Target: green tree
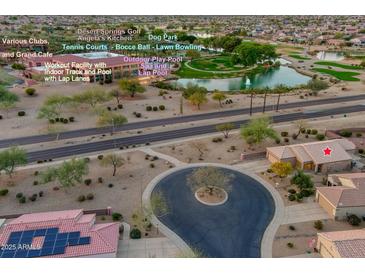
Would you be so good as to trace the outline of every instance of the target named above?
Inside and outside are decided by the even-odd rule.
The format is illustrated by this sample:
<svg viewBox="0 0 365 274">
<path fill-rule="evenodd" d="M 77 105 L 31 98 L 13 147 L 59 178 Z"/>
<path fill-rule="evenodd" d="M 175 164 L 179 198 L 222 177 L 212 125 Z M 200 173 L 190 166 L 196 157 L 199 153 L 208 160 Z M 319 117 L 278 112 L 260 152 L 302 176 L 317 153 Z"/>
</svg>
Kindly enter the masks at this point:
<svg viewBox="0 0 365 274">
<path fill-rule="evenodd" d="M 193 105 L 197 106 L 198 110 L 200 110 L 200 106 L 208 101 L 207 96 L 206 98 L 206 93 L 200 92 L 196 92 L 191 95 L 190 96 L 188 99 L 192 105 Z"/>
<path fill-rule="evenodd" d="M 17 95 L 8 91 L 0 85 L 0 109 L 1 109 L 5 110 L 7 118 L 8 116 L 8 114 L 9 110 L 15 107 L 16 103 L 19 99 Z"/>
<path fill-rule="evenodd" d="M 185 99 L 189 99 L 190 96 L 197 92 L 206 93 L 207 93 L 207 89 L 196 84 L 191 83 L 189 82 L 186 87 L 186 88 L 183 89 L 183 93 L 182 94 Z"/>
<path fill-rule="evenodd" d="M 122 97 L 122 93 L 121 91 L 117 89 L 114 89 L 110 91 L 109 94 L 111 97 L 115 98 L 116 102 L 117 100 L 117 105 L 121 104 L 120 103 L 121 97 Z"/>
<path fill-rule="evenodd" d="M 135 93 L 144 93 L 146 89 L 145 88 L 144 86 L 140 84 L 140 82 L 136 79 L 122 79 L 121 81 L 120 79 L 119 85 L 120 89 L 125 93 L 133 97 L 137 94 Z"/>
<path fill-rule="evenodd" d="M 309 189 L 313 189 L 314 185 L 310 176 L 306 174 L 301 170 L 298 170 L 294 176 L 292 177 L 291 182 L 296 185 L 297 185 L 300 190 Z"/>
<path fill-rule="evenodd" d="M 112 133 L 113 135 L 115 126 L 120 126 L 128 122 L 127 118 L 124 116 L 120 114 L 107 111 L 104 110 L 99 113 L 98 121 L 97 122 L 98 126 L 111 126 L 111 135 Z"/>
<path fill-rule="evenodd" d="M 188 57 L 192 59 L 196 59 L 201 57 L 201 56 L 200 52 L 199 52 L 195 50 L 187 50 L 186 53 L 186 57 Z"/>
<path fill-rule="evenodd" d="M 110 166 L 114 167 L 113 168 L 113 176 L 117 175 L 116 174 L 117 168 L 123 166 L 125 162 L 124 158 L 121 157 L 114 153 L 104 156 L 100 163 L 100 165 L 105 167 Z"/>
<path fill-rule="evenodd" d="M 212 99 L 219 102 L 220 107 L 222 107 L 222 100 L 225 100 L 227 97 L 224 93 L 219 91 L 215 91 L 212 96 Z"/>
<path fill-rule="evenodd" d="M 10 147 L 12 148 L 0 152 L 0 173 L 3 171 L 11 178 L 16 166 L 21 165 L 23 165 L 27 163 L 26 151 L 23 149 L 16 147 Z"/>
<path fill-rule="evenodd" d="M 220 169 L 216 167 L 200 167 L 193 171 L 188 177 L 188 184 L 192 191 L 195 192 L 200 188 L 204 188 L 208 191 L 209 195 L 213 195 L 215 190 L 219 189 L 219 188 L 223 189 L 227 192 L 231 190 L 231 186 L 230 182 L 233 176 L 230 176 Z"/>
<path fill-rule="evenodd" d="M 49 122 L 49 120 L 57 118 L 60 114 L 57 110 L 55 106 L 56 105 L 43 105 L 38 111 L 37 119 L 47 119 Z"/>
<path fill-rule="evenodd" d="M 260 44 L 253 42 L 244 42 L 237 46 L 234 50 L 231 59 L 232 63 L 237 64 L 241 64 L 245 66 L 251 66 L 264 61 L 276 58 L 277 56 L 274 45 L 264 44 Z"/>
<path fill-rule="evenodd" d="M 234 124 L 232 123 L 224 123 L 226 124 L 221 124 L 216 126 L 216 130 L 222 132 L 225 138 L 228 138 L 229 136 L 229 132 L 235 128 Z"/>
<path fill-rule="evenodd" d="M 47 97 L 44 103 L 44 106 L 48 106 L 49 107 L 51 106 L 55 108 L 55 109 L 59 114 L 63 112 L 64 111 L 64 107 L 68 105 L 72 100 L 71 97 L 57 94 L 53 95 L 51 95 Z"/>
<path fill-rule="evenodd" d="M 276 140 L 278 136 L 276 132 L 271 126 L 271 121 L 272 120 L 267 117 L 262 117 L 258 118 L 252 119 L 248 122 L 248 124 L 241 127 L 241 135 L 245 141 L 249 143 L 250 144 L 258 144 L 268 138 Z"/>
<path fill-rule="evenodd" d="M 89 170 L 87 163 L 84 159 L 72 159 L 68 161 L 64 161 L 59 167 L 53 168 L 49 168 L 45 171 L 40 173 L 40 176 L 42 183 L 48 183 L 52 181 L 56 181 L 63 187 L 68 187 L 73 186 L 77 183 L 82 183 L 83 176 L 87 175 Z"/>
<path fill-rule="evenodd" d="M 277 175 L 281 178 L 284 178 L 291 174 L 293 172 L 293 168 L 290 162 L 276 162 L 271 165 L 271 170 Z"/>
<path fill-rule="evenodd" d="M 106 102 L 110 100 L 110 95 L 104 90 L 98 87 L 92 87 L 79 94 L 75 95 L 73 98 L 76 102 L 84 104 L 90 105 L 91 108 L 95 109 L 97 105 Z"/>
</svg>

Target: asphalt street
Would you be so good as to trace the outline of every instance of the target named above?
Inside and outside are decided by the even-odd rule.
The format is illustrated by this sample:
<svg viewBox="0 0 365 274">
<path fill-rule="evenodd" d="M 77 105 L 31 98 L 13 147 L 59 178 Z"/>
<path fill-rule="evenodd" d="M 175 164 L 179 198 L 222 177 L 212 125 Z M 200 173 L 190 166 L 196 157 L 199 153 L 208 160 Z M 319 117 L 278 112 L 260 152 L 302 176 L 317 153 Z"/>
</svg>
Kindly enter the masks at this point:
<svg viewBox="0 0 365 274">
<path fill-rule="evenodd" d="M 215 206 L 208 206 L 203 204 L 196 200 L 191 190 L 188 186 L 186 176 L 192 172 L 194 168 L 190 168 L 178 171 L 162 179 L 155 187 L 154 192 L 159 191 L 163 194 L 167 201 L 169 212 L 167 215 L 158 217 L 160 221 L 181 237 L 192 249 L 199 252 L 203 257 L 230 258 L 256 258 L 260 257 L 261 242 L 263 235 L 273 216 L 275 211 L 275 204 L 269 192 L 261 184 L 250 177 L 241 173 L 234 171 L 222 169 L 230 174 L 234 174 L 235 178 L 231 181 L 232 188 L 227 201 L 223 205 Z"/>
<path fill-rule="evenodd" d="M 167 118 L 130 123 L 120 126 L 114 128 L 114 132 L 142 129 L 152 127 L 174 124 L 190 122 L 209 119 L 216 119 L 233 116 L 249 114 L 249 108 L 241 108 L 243 109 L 223 110 L 214 112 L 191 115 L 178 116 Z M 365 100 L 365 94 L 361 95 L 349 96 L 315 100 L 305 100 L 297 102 L 282 104 L 280 105 L 280 109 L 286 109 L 299 107 L 312 106 L 327 104 L 332 104 L 342 102 L 348 102 L 360 100 Z M 14 138 L 0 140 L 0 148 L 11 147 L 9 146 L 32 144 L 53 141 L 57 138 L 55 134 L 45 134 L 43 135 L 25 136 Z M 102 127 L 100 128 L 89 128 L 63 132 L 59 134 L 58 138 L 59 140 L 66 139 L 105 134 L 111 133 L 111 127 Z M 257 113 L 262 112 L 262 106 L 253 108 L 253 113 Z M 266 111 L 271 111 L 275 109 L 275 105 L 266 105 Z"/>
<path fill-rule="evenodd" d="M 128 146 L 144 144 L 154 142 L 165 141 L 180 138 L 188 137 L 216 132 L 215 125 L 205 125 L 174 130 L 157 132 L 148 134 L 144 134 L 127 137 L 116 138 L 111 140 L 106 140 L 59 147 L 37 151 L 32 151 L 27 154 L 28 159 L 28 163 L 34 162 L 40 160 L 44 160 L 76 156 L 82 154 L 98 152 L 104 150 L 124 148 Z M 284 114 L 273 116 L 273 122 L 275 123 L 293 121 L 303 119 L 315 118 L 362 111 L 365 111 L 365 105 L 356 105 L 354 106 L 338 107 L 336 108 L 321 110 L 314 112 L 299 112 Z M 245 120 L 237 121 L 233 122 L 236 128 L 248 122 L 246 118 Z"/>
</svg>

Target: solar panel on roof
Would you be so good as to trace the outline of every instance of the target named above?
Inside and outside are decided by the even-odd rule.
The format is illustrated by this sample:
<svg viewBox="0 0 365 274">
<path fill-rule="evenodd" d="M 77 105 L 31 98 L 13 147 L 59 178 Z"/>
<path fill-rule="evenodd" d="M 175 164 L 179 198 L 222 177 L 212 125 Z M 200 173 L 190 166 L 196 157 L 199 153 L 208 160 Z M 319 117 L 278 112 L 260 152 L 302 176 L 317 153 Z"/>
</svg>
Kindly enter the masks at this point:
<svg viewBox="0 0 365 274">
<path fill-rule="evenodd" d="M 78 244 L 81 245 L 90 244 L 90 237 L 82 237 L 81 239 L 80 237 Z"/>
<path fill-rule="evenodd" d="M 12 232 L 8 239 L 7 244 L 17 245 L 17 248 L 13 250 L 0 250 L 0 258 L 30 258 L 44 256 L 50 256 L 55 255 L 64 254 L 67 246 L 73 246 L 90 244 L 90 237 L 80 237 L 80 231 L 76 231 L 63 233 L 59 233 L 59 228 L 50 228 L 46 229 L 41 229 L 21 231 Z M 30 246 L 33 241 L 34 237 L 44 237 L 43 245 L 41 249 L 30 249 Z"/>
</svg>

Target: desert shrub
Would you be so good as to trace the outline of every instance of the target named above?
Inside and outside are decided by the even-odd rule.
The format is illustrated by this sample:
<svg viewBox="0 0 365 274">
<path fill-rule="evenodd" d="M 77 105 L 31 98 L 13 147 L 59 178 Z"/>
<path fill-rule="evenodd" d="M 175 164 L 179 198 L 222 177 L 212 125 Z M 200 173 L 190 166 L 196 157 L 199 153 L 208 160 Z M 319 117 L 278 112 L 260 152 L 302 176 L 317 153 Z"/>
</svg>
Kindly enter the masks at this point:
<svg viewBox="0 0 365 274">
<path fill-rule="evenodd" d="M 90 185 L 92 182 L 92 180 L 90 179 L 85 179 L 84 181 L 85 185 Z"/>
<path fill-rule="evenodd" d="M 292 231 L 296 230 L 295 227 L 296 226 L 290 225 L 289 226 L 289 230 L 293 230 Z"/>
<path fill-rule="evenodd" d="M 212 140 L 212 142 L 216 143 L 221 142 L 224 140 L 220 137 L 214 137 Z"/>
<path fill-rule="evenodd" d="M 71 116 L 70 118 L 69 116 L 69 122 L 74 122 L 75 120 L 75 118 Z"/>
<path fill-rule="evenodd" d="M 281 142 L 279 138 L 277 138 L 276 140 L 275 138 L 275 143 L 277 144 L 281 144 L 279 143 Z"/>
<path fill-rule="evenodd" d="M 154 168 L 155 166 L 155 164 L 154 163 L 150 163 L 150 168 Z"/>
<path fill-rule="evenodd" d="M 317 134 L 316 136 L 317 140 L 321 141 L 325 139 L 325 135 L 323 134 Z"/>
<path fill-rule="evenodd" d="M 89 200 L 93 200 L 94 198 L 94 194 L 90 193 L 88 195 L 87 193 L 86 199 Z"/>
<path fill-rule="evenodd" d="M 236 150 L 236 146 L 232 145 L 231 147 L 230 145 L 230 150 L 235 151 Z"/>
<path fill-rule="evenodd" d="M 287 132 L 282 132 L 280 133 L 282 137 L 287 137 L 289 133 Z"/>
<path fill-rule="evenodd" d="M 21 196 L 23 197 L 19 198 L 19 203 L 23 203 L 22 204 L 26 202 L 26 197 L 25 196 Z"/>
<path fill-rule="evenodd" d="M 292 135 L 292 139 L 295 140 L 296 140 L 298 136 L 296 135 L 298 134 L 293 133 Z"/>
<path fill-rule="evenodd" d="M 351 214 L 347 216 L 347 219 L 348 223 L 352 225 L 353 226 L 359 226 L 360 222 L 361 224 L 361 220 L 357 215 L 353 214 Z"/>
<path fill-rule="evenodd" d="M 77 200 L 80 202 L 82 202 L 86 200 L 86 199 L 85 195 L 81 195 L 77 197 L 79 198 Z"/>
<path fill-rule="evenodd" d="M 320 220 L 318 220 L 314 222 L 314 228 L 318 230 L 322 230 L 323 228 L 323 222 Z"/>
<path fill-rule="evenodd" d="M 312 129 L 311 132 L 312 135 L 316 135 L 318 132 L 318 130 L 316 129 Z"/>
<path fill-rule="evenodd" d="M 0 114 L 0 120 L 4 119 L 3 118 L 2 114 L 1 116 Z"/>
<path fill-rule="evenodd" d="M 146 111 L 152 111 L 152 106 L 146 106 Z"/>
<path fill-rule="evenodd" d="M 39 197 L 43 197 L 44 196 L 44 192 L 42 191 L 41 191 L 38 193 Z"/>
<path fill-rule="evenodd" d="M 294 244 L 290 242 L 288 242 L 287 245 L 287 247 L 292 248 L 294 247 Z"/>
<path fill-rule="evenodd" d="M 155 106 L 151 109 L 154 111 L 158 111 L 158 107 L 156 106 Z"/>
<path fill-rule="evenodd" d="M 306 132 L 307 134 L 311 134 L 311 129 L 307 129 Z"/>
<path fill-rule="evenodd" d="M 289 142 L 289 138 L 285 137 L 284 140 L 284 142 L 288 143 Z"/>
<path fill-rule="evenodd" d="M 66 124 L 69 122 L 67 118 L 64 118 L 63 123 Z"/>
<path fill-rule="evenodd" d="M 364 152 L 364 149 L 360 149 L 362 148 L 358 149 L 358 153 L 361 154 L 365 153 Z"/>
<path fill-rule="evenodd" d="M 161 111 L 165 110 L 165 105 L 160 105 L 159 108 Z"/>
<path fill-rule="evenodd" d="M 34 174 L 34 176 L 38 176 L 39 175 L 39 171 L 35 171 Z"/>
<path fill-rule="evenodd" d="M 25 93 L 30 96 L 32 96 L 36 93 L 36 89 L 32 88 L 27 88 L 26 90 L 25 88 Z"/>
<path fill-rule="evenodd" d="M 123 109 L 123 105 L 122 104 L 118 104 L 117 107 L 119 109 Z"/>
<path fill-rule="evenodd" d="M 39 183 L 36 179 L 33 183 L 33 185 L 38 185 Z"/>
<path fill-rule="evenodd" d="M 352 132 L 347 130 L 341 130 L 339 133 L 340 136 L 345 137 L 351 137 L 352 136 Z"/>
<path fill-rule="evenodd" d="M 358 132 L 356 133 L 356 137 L 362 137 L 362 133 Z"/>
<path fill-rule="evenodd" d="M 25 114 L 25 111 L 19 111 L 18 114 L 19 117 L 25 116 L 26 112 Z"/>
<path fill-rule="evenodd" d="M 295 194 L 297 191 L 294 189 L 288 189 L 288 193 L 293 194 Z"/>
<path fill-rule="evenodd" d="M 103 183 L 103 178 L 101 177 L 98 178 L 98 183 Z"/>
<path fill-rule="evenodd" d="M 121 213 L 115 212 L 113 213 L 112 214 L 112 220 L 115 221 L 119 221 L 123 219 L 123 217 Z"/>
<path fill-rule="evenodd" d="M 141 237 L 141 231 L 137 228 L 133 228 L 130 232 L 130 237 L 133 239 L 140 239 Z"/>
<path fill-rule="evenodd" d="M 36 201 L 37 197 L 37 194 L 33 194 L 35 195 L 30 196 L 28 199 L 33 202 Z"/>
<path fill-rule="evenodd" d="M 23 193 L 17 193 L 16 195 L 16 199 L 17 197 L 18 199 L 22 197 L 23 197 Z"/>
<path fill-rule="evenodd" d="M 291 193 L 288 197 L 289 201 L 293 201 L 296 200 L 296 195 L 292 194 Z"/>
<path fill-rule="evenodd" d="M 103 155 L 99 155 L 97 156 L 98 160 L 102 160 L 104 156 Z"/>
<path fill-rule="evenodd" d="M 0 192 L 0 196 L 6 196 L 8 194 L 9 190 L 7 189 L 1 189 Z"/>
<path fill-rule="evenodd" d="M 108 187 L 111 188 L 114 186 L 111 182 L 109 185 L 108 183 Z"/>
<path fill-rule="evenodd" d="M 143 115 L 141 113 L 137 112 L 134 113 L 135 117 L 139 118 Z"/>
</svg>

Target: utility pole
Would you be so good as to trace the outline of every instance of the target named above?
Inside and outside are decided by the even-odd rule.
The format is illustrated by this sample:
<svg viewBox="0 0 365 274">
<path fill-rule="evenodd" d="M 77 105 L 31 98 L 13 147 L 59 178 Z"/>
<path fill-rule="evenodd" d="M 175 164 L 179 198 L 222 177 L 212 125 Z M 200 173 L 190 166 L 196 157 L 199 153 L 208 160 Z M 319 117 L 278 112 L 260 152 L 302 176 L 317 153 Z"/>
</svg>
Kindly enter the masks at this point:
<svg viewBox="0 0 365 274">
<path fill-rule="evenodd" d="M 265 113 L 266 103 L 267 91 L 265 91 L 264 98 L 263 111 L 263 113 Z"/>
<path fill-rule="evenodd" d="M 279 108 L 280 99 L 281 95 L 281 91 L 280 93 L 279 91 L 278 96 L 276 108 L 276 112 L 278 112 Z"/>
<path fill-rule="evenodd" d="M 252 111 L 253 97 L 253 91 L 251 92 L 250 105 L 250 116 L 252 116 Z"/>
</svg>

